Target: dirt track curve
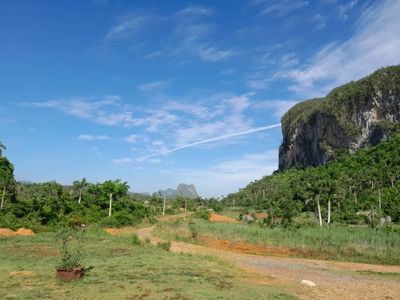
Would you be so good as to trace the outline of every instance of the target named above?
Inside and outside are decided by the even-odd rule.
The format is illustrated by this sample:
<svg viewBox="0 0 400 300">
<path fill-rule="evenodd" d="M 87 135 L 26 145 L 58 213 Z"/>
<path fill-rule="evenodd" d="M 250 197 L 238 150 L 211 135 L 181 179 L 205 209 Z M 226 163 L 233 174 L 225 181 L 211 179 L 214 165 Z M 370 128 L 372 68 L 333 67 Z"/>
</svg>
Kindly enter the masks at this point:
<svg viewBox="0 0 400 300">
<path fill-rule="evenodd" d="M 243 270 L 257 274 L 256 280 L 260 283 L 281 284 L 286 286 L 301 299 L 344 299 L 348 300 L 357 299 L 400 299 L 400 281 L 398 276 L 392 278 L 376 275 L 364 275 L 357 272 L 400 273 L 400 266 L 374 265 L 370 264 L 328 261 L 319 260 L 245 254 L 233 252 L 226 249 L 215 249 L 212 245 L 204 246 L 182 242 L 172 241 L 170 251 L 177 253 L 188 253 L 196 255 L 210 255 L 231 262 Z M 149 240 L 153 244 L 164 241 L 152 234 L 154 226 L 134 230 L 141 240 Z M 311 281 L 317 285 L 313 287 L 302 284 L 302 280 Z"/>
</svg>

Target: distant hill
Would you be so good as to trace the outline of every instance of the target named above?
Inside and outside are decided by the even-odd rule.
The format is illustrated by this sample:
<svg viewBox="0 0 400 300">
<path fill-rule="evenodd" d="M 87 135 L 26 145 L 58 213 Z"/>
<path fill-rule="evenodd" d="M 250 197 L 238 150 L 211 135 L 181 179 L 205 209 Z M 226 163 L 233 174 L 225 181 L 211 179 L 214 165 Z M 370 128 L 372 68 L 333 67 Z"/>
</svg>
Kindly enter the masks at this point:
<svg viewBox="0 0 400 300">
<path fill-rule="evenodd" d="M 169 188 L 165 190 L 161 190 L 153 194 L 157 195 L 171 199 L 174 198 L 178 197 L 182 197 L 194 199 L 198 197 L 197 193 L 196 188 L 193 184 L 188 184 L 182 183 L 178 185 L 176 189 Z"/>
</svg>

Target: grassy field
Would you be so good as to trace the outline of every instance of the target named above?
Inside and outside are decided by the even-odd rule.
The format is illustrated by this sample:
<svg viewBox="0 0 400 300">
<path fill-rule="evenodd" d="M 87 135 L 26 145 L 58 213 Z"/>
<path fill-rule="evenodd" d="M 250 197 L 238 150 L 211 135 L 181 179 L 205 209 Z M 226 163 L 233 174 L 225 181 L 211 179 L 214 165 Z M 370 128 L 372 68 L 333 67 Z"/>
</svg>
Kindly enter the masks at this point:
<svg viewBox="0 0 400 300">
<path fill-rule="evenodd" d="M 297 229 L 286 229 L 278 227 L 271 229 L 261 227 L 255 224 L 244 224 L 216 223 L 200 220 L 195 220 L 195 228 L 199 235 L 203 235 L 212 236 L 218 239 L 247 242 L 262 245 L 269 245 L 285 247 L 309 251 L 299 251 L 299 256 L 335 260 L 372 263 L 393 264 L 400 264 L 400 234 L 397 232 L 391 232 L 383 229 L 379 230 L 374 230 L 369 228 L 335 227 L 328 228 L 310 227 L 305 227 Z M 190 232 L 187 222 L 176 222 L 164 225 L 169 231 L 162 230 L 158 229 L 157 233 L 165 238 L 189 240 Z M 173 233 L 178 231 L 178 235 Z"/>
<path fill-rule="evenodd" d="M 53 233 L 45 233 L 30 237 L 0 238 L 0 299 L 296 299 L 282 286 L 274 286 L 258 283 L 251 274 L 244 273 L 228 264 L 213 258 L 179 254 L 175 254 L 150 245 L 135 245 L 135 239 L 130 236 L 110 236 L 98 228 L 89 228 L 85 245 L 83 263 L 91 268 L 81 280 L 74 282 L 64 282 L 55 278 L 55 268 L 60 259 L 58 250 Z"/>
</svg>

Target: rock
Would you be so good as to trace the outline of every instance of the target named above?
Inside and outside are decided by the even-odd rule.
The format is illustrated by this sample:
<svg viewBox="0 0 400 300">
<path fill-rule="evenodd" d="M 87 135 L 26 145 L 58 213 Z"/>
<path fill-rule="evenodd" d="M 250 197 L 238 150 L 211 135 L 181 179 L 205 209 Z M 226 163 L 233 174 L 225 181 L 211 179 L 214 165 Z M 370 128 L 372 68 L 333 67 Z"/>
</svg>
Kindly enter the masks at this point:
<svg viewBox="0 0 400 300">
<path fill-rule="evenodd" d="M 196 189 L 196 187 L 192 184 L 186 184 L 182 183 L 177 186 L 176 190 L 174 189 L 169 188 L 166 190 L 161 190 L 154 194 L 154 195 L 164 197 L 171 199 L 178 197 L 181 197 L 193 199 L 197 198 L 198 196 Z"/>
<path fill-rule="evenodd" d="M 279 169 L 284 170 L 294 167 L 316 166 L 324 164 L 335 157 L 339 151 L 354 153 L 361 148 L 372 146 L 388 138 L 396 125 L 400 123 L 400 66 L 394 66 L 379 70 L 361 80 L 347 84 L 333 90 L 324 98 L 312 99 L 296 105 L 283 116 L 282 121 L 283 142 L 280 147 L 279 156 Z"/>
<path fill-rule="evenodd" d="M 308 280 L 301 280 L 301 284 L 304 285 L 311 286 L 309 287 L 314 287 L 317 285 L 313 282 Z"/>
</svg>

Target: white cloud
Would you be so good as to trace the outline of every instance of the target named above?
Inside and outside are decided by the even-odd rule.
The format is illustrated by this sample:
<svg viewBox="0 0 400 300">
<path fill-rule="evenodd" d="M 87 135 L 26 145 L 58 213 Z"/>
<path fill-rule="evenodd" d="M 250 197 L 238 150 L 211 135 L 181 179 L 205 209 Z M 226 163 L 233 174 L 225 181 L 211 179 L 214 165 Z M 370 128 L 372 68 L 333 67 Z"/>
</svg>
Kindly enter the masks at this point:
<svg viewBox="0 0 400 300">
<path fill-rule="evenodd" d="M 204 16 L 209 16 L 213 14 L 213 9 L 208 7 L 206 7 L 199 5 L 195 5 L 197 6 L 188 6 L 185 8 L 177 12 L 177 14 L 181 15 Z"/>
<path fill-rule="evenodd" d="M 400 63 L 400 36 L 399 32 L 400 28 L 400 1 L 386 0 L 388 1 L 381 1 L 366 10 L 358 22 L 356 31 L 352 37 L 344 42 L 331 44 L 320 50 L 312 61 L 305 67 L 282 72 L 280 75 L 284 78 L 290 79 L 294 81 L 294 85 L 290 89 L 298 94 L 311 97 L 323 95 L 333 87 L 346 82 L 357 79 L 366 75 L 381 67 Z"/>
<path fill-rule="evenodd" d="M 118 38 L 129 38 L 138 33 L 145 27 L 155 22 L 160 19 L 157 15 L 143 14 L 132 14 L 127 16 L 122 17 L 117 24 L 113 25 L 109 30 L 106 35 L 106 39 L 110 40 Z"/>
<path fill-rule="evenodd" d="M 297 10 L 307 7 L 310 3 L 310 1 L 292 0 L 283 0 L 265 1 L 261 1 L 250 1 L 250 4 L 254 6 L 261 6 L 262 8 L 260 15 L 269 15 L 279 17 L 285 16 L 286 15 Z"/>
<path fill-rule="evenodd" d="M 314 19 L 312 19 L 315 24 L 316 24 L 316 28 L 319 29 L 323 29 L 326 25 L 326 17 L 324 17 L 324 16 L 320 14 L 316 14 L 313 18 Z"/>
<path fill-rule="evenodd" d="M 144 56 L 144 58 L 148 59 L 152 59 L 158 57 L 162 55 L 162 52 L 160 51 L 156 51 L 149 53 Z"/>
<path fill-rule="evenodd" d="M 135 161 L 131 158 L 122 158 L 118 159 L 115 159 L 111 160 L 114 161 L 112 162 L 118 165 L 127 164 L 134 162 Z"/>
<path fill-rule="evenodd" d="M 133 113 L 123 105 L 122 101 L 119 96 L 104 96 L 101 100 L 93 101 L 87 98 L 77 97 L 59 100 L 51 100 L 47 101 L 30 103 L 31 106 L 51 109 L 55 109 L 64 113 L 70 115 L 93 122 L 98 124 L 112 126 L 122 126 L 127 127 L 140 125 L 141 120 L 133 117 Z"/>
<path fill-rule="evenodd" d="M 132 135 L 127 136 L 124 140 L 129 143 L 133 144 L 139 141 L 141 138 L 137 135 L 132 134 Z"/>
<path fill-rule="evenodd" d="M 265 109 L 272 110 L 275 117 L 279 119 L 292 107 L 296 104 L 298 103 L 298 101 L 290 100 L 268 100 L 264 101 L 261 101 L 254 104 L 255 109 Z"/>
<path fill-rule="evenodd" d="M 357 5 L 358 1 L 359 0 L 350 0 L 352 1 L 347 1 L 347 3 L 345 4 L 340 4 L 337 8 L 338 13 L 339 17 L 345 20 L 348 18 L 348 13 Z"/>
<path fill-rule="evenodd" d="M 139 89 L 140 90 L 144 92 L 148 92 L 150 91 L 162 89 L 168 86 L 171 82 L 172 81 L 169 80 L 165 81 L 158 81 L 150 82 L 142 84 L 138 87 Z"/>
<path fill-rule="evenodd" d="M 207 47 L 205 48 L 199 47 L 197 51 L 199 56 L 201 60 L 209 62 L 215 62 L 219 61 L 224 60 L 234 55 L 234 52 L 231 50 L 221 50 L 217 49 L 214 47 Z"/>
<path fill-rule="evenodd" d="M 95 135 L 83 134 L 78 136 L 78 140 L 85 141 L 105 140 L 109 140 L 112 138 L 106 135 Z"/>
</svg>

